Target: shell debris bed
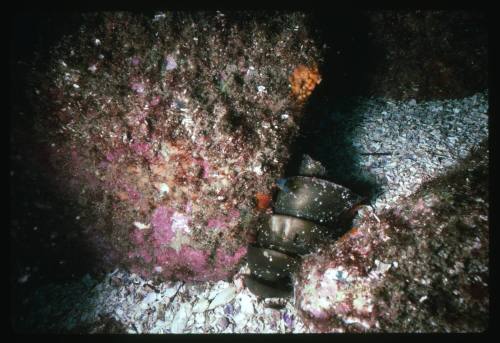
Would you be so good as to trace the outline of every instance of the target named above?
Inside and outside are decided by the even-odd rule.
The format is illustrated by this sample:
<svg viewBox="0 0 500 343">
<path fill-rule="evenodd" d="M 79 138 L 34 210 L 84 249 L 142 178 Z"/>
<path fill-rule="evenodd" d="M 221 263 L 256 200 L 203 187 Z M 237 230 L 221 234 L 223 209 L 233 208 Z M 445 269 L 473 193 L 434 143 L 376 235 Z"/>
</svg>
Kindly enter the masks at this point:
<svg viewBox="0 0 500 343">
<path fill-rule="evenodd" d="M 386 100 L 369 100 L 365 105 L 369 113 L 354 136 L 353 145 L 361 151 L 368 153 L 392 153 L 388 155 L 361 155 L 360 164 L 376 177 L 382 185 L 383 193 L 373 205 L 377 211 L 395 206 L 398 200 L 411 194 L 424 182 L 442 174 L 468 155 L 470 151 L 488 137 L 488 97 L 486 91 L 460 100 L 430 101 L 417 103 L 413 100 L 402 102 Z"/>
<path fill-rule="evenodd" d="M 103 280 L 92 280 L 88 275 L 81 280 L 64 286 L 50 285 L 39 289 L 33 300 L 33 306 L 36 310 L 31 314 L 38 321 L 34 325 L 49 331 L 69 332 L 78 326 L 95 322 L 102 316 L 112 317 L 126 327 L 128 333 L 301 333 L 309 332 L 297 313 L 292 299 L 285 299 L 281 307 L 268 306 L 268 300 L 260 300 L 244 287 L 241 281 L 248 268 L 245 263 L 229 283 L 225 281 L 192 283 L 172 282 L 153 283 L 125 270 L 117 270 L 106 275 Z M 360 164 L 382 182 L 384 192 L 374 203 L 375 213 L 395 206 L 400 199 L 414 192 L 423 182 L 436 176 L 451 168 L 473 148 L 488 137 L 488 93 L 479 93 L 473 96 L 458 100 L 430 101 L 417 103 L 413 101 L 399 102 L 382 99 L 361 99 L 358 109 L 364 111 L 362 120 L 357 129 L 353 143 L 360 152 L 390 152 L 392 155 L 361 155 Z M 47 294 L 58 293 L 48 305 Z M 360 215 L 370 215 L 369 211 L 360 211 Z"/>
</svg>

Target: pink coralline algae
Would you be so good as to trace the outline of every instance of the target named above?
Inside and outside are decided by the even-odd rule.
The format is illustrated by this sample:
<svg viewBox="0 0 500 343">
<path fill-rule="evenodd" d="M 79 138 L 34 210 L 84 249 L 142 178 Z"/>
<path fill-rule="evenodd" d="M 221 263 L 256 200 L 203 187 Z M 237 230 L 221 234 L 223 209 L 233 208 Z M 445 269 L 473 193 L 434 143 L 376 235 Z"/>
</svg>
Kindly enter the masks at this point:
<svg viewBox="0 0 500 343">
<path fill-rule="evenodd" d="M 376 325 L 376 313 L 373 301 L 375 287 L 376 283 L 370 278 L 356 274 L 348 275 L 349 280 L 343 280 L 327 275 L 332 272 L 335 273 L 339 272 L 337 268 L 330 268 L 315 277 L 312 277 L 308 282 L 308 286 L 301 289 L 298 293 L 300 310 L 301 315 L 306 318 L 306 322 L 312 326 L 311 329 L 316 332 L 329 332 L 339 329 L 343 330 L 347 327 L 351 331 L 364 331 L 369 329 L 373 329 Z"/>
<path fill-rule="evenodd" d="M 131 239 L 134 244 L 138 245 L 142 245 L 144 242 L 144 231 L 142 230 L 134 229 L 133 231 L 132 229 Z"/>
<path fill-rule="evenodd" d="M 238 264 L 246 254 L 246 246 L 241 247 L 231 255 L 221 247 L 217 249 L 214 260 L 210 261 L 208 251 L 196 249 L 187 245 L 182 245 L 179 250 L 174 249 L 171 245 L 173 238 L 180 229 L 182 235 L 188 234 L 189 218 L 173 209 L 163 206 L 159 206 L 154 212 L 151 219 L 152 231 L 152 235 L 148 232 L 150 228 L 144 227 L 142 229 L 134 228 L 131 234 L 131 240 L 136 246 L 135 252 L 129 254 L 129 258 L 139 258 L 142 262 L 149 263 L 155 261 L 157 273 L 169 279 L 178 279 L 196 281 L 204 281 L 225 278 Z M 153 240 L 154 244 L 151 252 L 145 248 L 149 239 Z"/>
<path fill-rule="evenodd" d="M 171 241 L 175 234 L 172 228 L 172 221 L 171 221 L 174 211 L 171 209 L 162 206 L 157 208 L 153 214 L 151 221 L 153 228 L 153 235 L 154 241 L 156 245 L 161 246 L 167 244 Z"/>
<path fill-rule="evenodd" d="M 177 279 L 189 281 L 206 281 L 224 279 L 233 272 L 241 260 L 246 254 L 246 247 L 242 247 L 233 254 L 229 254 L 221 249 L 218 249 L 214 260 L 210 260 L 210 254 L 208 251 L 198 250 L 189 246 L 184 245 L 178 251 L 170 247 L 156 247 L 153 251 L 156 273 L 168 279 Z M 129 256 L 132 258 L 137 257 L 142 258 L 144 262 L 150 262 L 153 258 L 145 251 L 140 249 L 135 253 Z"/>
<path fill-rule="evenodd" d="M 207 223 L 207 228 L 212 229 L 222 229 L 232 226 L 230 225 L 239 219 L 240 213 L 238 210 L 232 209 L 234 210 L 230 210 L 227 216 L 221 216 L 214 218 L 210 218 Z"/>
<path fill-rule="evenodd" d="M 202 167 L 203 172 L 202 177 L 204 178 L 208 178 L 210 170 L 210 168 L 209 164 L 206 160 L 200 159 L 202 160 L 196 160 L 195 163 L 196 163 Z"/>
<path fill-rule="evenodd" d="M 221 248 L 217 249 L 216 257 L 211 261 L 209 251 L 198 250 L 184 244 L 179 251 L 171 247 L 156 245 L 152 251 L 152 255 L 140 246 L 144 246 L 144 235 L 136 230 L 133 235 L 133 240 L 139 247 L 134 253 L 130 253 L 129 258 L 139 258 L 143 262 L 150 263 L 152 260 L 155 264 L 155 270 L 157 274 L 169 279 L 176 279 L 190 281 L 204 281 L 217 280 L 226 278 L 233 272 L 247 252 L 247 247 L 242 247 L 232 254 L 229 253 Z"/>
<path fill-rule="evenodd" d="M 218 248 L 212 268 L 206 272 L 205 276 L 205 280 L 212 280 L 223 279 L 227 277 L 237 266 L 241 260 L 247 253 L 247 247 L 243 246 L 238 249 L 234 254 L 230 254 L 222 248 Z"/>
<path fill-rule="evenodd" d="M 128 192 L 129 199 L 135 201 L 139 200 L 141 196 L 139 192 L 133 187 L 126 185 L 125 187 L 127 194 Z"/>
<path fill-rule="evenodd" d="M 178 251 L 172 248 L 165 248 L 160 250 L 156 249 L 156 262 L 157 266 L 161 267 L 161 274 L 169 279 L 179 279 L 189 281 L 193 281 L 203 279 L 203 275 L 207 268 L 208 252 L 200 251 L 188 246 L 184 246 Z"/>
<path fill-rule="evenodd" d="M 106 159 L 108 162 L 112 162 L 117 160 L 118 159 L 122 156 L 125 155 L 125 151 L 122 149 L 115 149 L 115 150 L 107 152 L 106 155 Z"/>
<path fill-rule="evenodd" d="M 152 261 L 152 257 L 150 253 L 149 252 L 145 250 L 141 250 L 139 255 L 146 263 L 150 263 Z"/>
<path fill-rule="evenodd" d="M 237 266 L 247 253 L 247 246 L 242 246 L 232 254 L 220 246 L 216 251 L 214 258 L 210 259 L 210 251 L 196 249 L 187 245 L 182 245 L 179 250 L 173 249 L 172 244 L 177 232 L 184 236 L 189 235 L 189 217 L 170 208 L 163 206 L 156 208 L 151 217 L 151 228 L 139 225 L 142 229 L 136 227 L 132 230 L 130 239 L 136 247 L 135 251 L 129 254 L 130 259 L 138 258 L 143 263 L 155 263 L 155 273 L 169 279 L 177 279 L 189 281 L 204 281 L 224 279 L 233 272 Z M 239 217 L 239 211 L 233 210 L 227 216 L 216 219 L 209 220 L 208 228 L 216 227 L 220 228 L 227 227 L 229 223 Z M 147 250 L 147 243 L 151 239 L 153 243 L 153 249 Z"/>
<path fill-rule="evenodd" d="M 145 143 L 135 143 L 131 145 L 131 147 L 135 153 L 142 156 L 147 154 L 150 150 L 151 149 L 149 144 Z"/>
<path fill-rule="evenodd" d="M 233 255 L 227 253 L 227 252 L 220 248 L 217 250 L 216 257 L 217 264 L 220 266 L 224 266 L 230 268 L 236 264 L 238 262 L 246 255 L 247 251 L 247 247 L 245 245 L 244 247 L 240 247 Z"/>
<path fill-rule="evenodd" d="M 216 219 L 209 219 L 207 224 L 207 228 L 223 228 L 227 226 L 226 221 L 225 223 L 224 219 L 218 218 L 214 218 Z"/>
<path fill-rule="evenodd" d="M 194 275 L 195 278 L 203 278 L 203 274 L 207 269 L 207 260 L 210 253 L 197 250 L 187 246 L 183 246 L 178 254 L 180 259 L 185 259 L 185 262 L 187 262 L 187 266 L 191 271 Z"/>
<path fill-rule="evenodd" d="M 340 320 L 346 318 L 350 318 L 351 322 L 356 323 L 362 327 L 371 327 L 374 322 L 373 304 L 371 302 L 372 296 L 371 292 L 373 288 L 371 279 L 349 269 L 345 270 L 342 266 L 334 267 L 331 266 L 323 272 L 316 271 L 309 275 L 317 274 L 315 277 L 311 277 L 310 286 L 302 291 L 300 305 L 302 310 L 308 312 L 319 322 L 323 320 L 334 319 Z"/>
<path fill-rule="evenodd" d="M 160 274 L 169 279 L 178 279 L 190 281 L 208 281 L 226 278 L 235 268 L 242 258 L 246 253 L 246 248 L 242 248 L 233 255 L 227 254 L 219 250 L 215 261 L 211 262 L 209 256 L 209 252 L 205 251 L 201 251 L 188 246 L 183 246 L 178 253 L 175 249 L 167 248 L 157 252 L 156 259 L 156 263 Z"/>
<path fill-rule="evenodd" d="M 368 226 L 375 224 L 370 220 L 361 227 L 352 229 L 332 246 L 323 248 L 329 252 L 327 256 L 311 256 L 306 259 L 303 268 L 304 274 L 301 274 L 299 283 L 302 285 L 296 289 L 299 308 L 304 317 L 311 320 L 314 330 L 320 332 L 329 332 L 334 328 L 342 328 L 347 326 L 353 331 L 363 331 L 373 327 L 376 323 L 376 313 L 372 300 L 374 291 L 379 282 L 381 273 L 368 273 L 367 269 L 371 266 L 368 254 L 373 252 L 373 247 L 369 244 L 373 237 L 367 234 Z"/>
</svg>

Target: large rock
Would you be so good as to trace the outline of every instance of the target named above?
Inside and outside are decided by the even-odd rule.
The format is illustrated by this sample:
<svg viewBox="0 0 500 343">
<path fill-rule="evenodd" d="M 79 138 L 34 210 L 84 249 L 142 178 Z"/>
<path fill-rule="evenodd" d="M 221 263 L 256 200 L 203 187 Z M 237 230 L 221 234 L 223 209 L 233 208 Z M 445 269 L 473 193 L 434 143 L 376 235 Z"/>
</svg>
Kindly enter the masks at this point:
<svg viewBox="0 0 500 343">
<path fill-rule="evenodd" d="M 255 194 L 270 194 L 274 179 L 281 176 L 289 155 L 288 147 L 298 131 L 304 101 L 321 79 L 317 68 L 322 62 L 321 55 L 306 26 L 306 16 L 301 14 L 217 13 L 161 13 L 153 16 L 122 13 L 87 15 L 79 32 L 63 39 L 52 49 L 50 62 L 36 65 L 30 91 L 37 116 L 37 143 L 48 161 L 43 167 L 54 183 L 54 190 L 71 199 L 76 199 L 82 208 L 79 222 L 83 230 L 83 239 L 107 268 L 123 265 L 144 276 L 157 276 L 165 279 L 214 280 L 226 278 L 246 254 L 247 233 L 254 228 L 263 209 L 255 207 Z"/>
<path fill-rule="evenodd" d="M 337 241 L 324 246 L 320 253 L 305 258 L 295 287 L 296 303 L 302 316 L 313 331 L 322 332 L 351 331 L 428 332 L 459 332 L 482 331 L 487 329 L 489 317 L 488 220 L 488 151 L 485 143 L 465 161 L 452 171 L 425 184 L 413 195 L 402 202 L 399 206 L 376 217 L 368 214 L 362 217 L 357 226 Z"/>
</svg>

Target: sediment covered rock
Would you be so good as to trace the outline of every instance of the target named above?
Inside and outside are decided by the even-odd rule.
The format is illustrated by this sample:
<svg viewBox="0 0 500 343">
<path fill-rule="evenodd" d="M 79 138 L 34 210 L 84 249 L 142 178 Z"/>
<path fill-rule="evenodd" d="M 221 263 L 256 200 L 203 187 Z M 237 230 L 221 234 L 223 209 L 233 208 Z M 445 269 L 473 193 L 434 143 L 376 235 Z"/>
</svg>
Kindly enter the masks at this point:
<svg viewBox="0 0 500 343">
<path fill-rule="evenodd" d="M 305 258 L 296 286 L 296 303 L 302 315 L 313 331 L 323 332 L 350 331 L 419 332 L 461 332 L 482 331 L 488 328 L 489 312 L 489 274 L 488 263 L 489 255 L 488 218 L 488 155 L 487 142 L 483 142 L 482 146 L 476 150 L 462 163 L 446 174 L 423 184 L 418 191 L 394 208 L 378 214 L 364 215 L 354 228 L 334 243 L 326 244 L 319 253 Z"/>
<path fill-rule="evenodd" d="M 78 32 L 61 40 L 52 50 L 51 58 L 44 68 L 38 68 L 32 79 L 31 97 L 37 116 L 37 141 L 47 161 L 41 167 L 53 182 L 55 191 L 79 202 L 85 241 L 102 261 L 101 266 L 124 265 L 143 276 L 187 280 L 216 280 L 226 278 L 246 254 L 247 237 L 264 209 L 256 205 L 256 194 L 270 194 L 274 179 L 281 175 L 289 154 L 289 143 L 298 132 L 304 99 L 320 81 L 317 67 L 322 61 L 320 51 L 306 29 L 304 14 L 214 13 L 176 13 L 145 15 L 122 13 L 88 14 Z M 298 99 L 289 82 L 300 83 L 295 68 L 314 68 L 314 80 Z"/>
</svg>

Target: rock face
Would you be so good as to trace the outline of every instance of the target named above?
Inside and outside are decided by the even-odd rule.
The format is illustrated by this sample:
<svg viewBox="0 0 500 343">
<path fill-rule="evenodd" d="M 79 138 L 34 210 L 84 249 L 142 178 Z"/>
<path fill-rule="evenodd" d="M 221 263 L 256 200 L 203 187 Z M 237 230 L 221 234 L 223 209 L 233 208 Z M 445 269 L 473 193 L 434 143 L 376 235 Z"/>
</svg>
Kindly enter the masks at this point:
<svg viewBox="0 0 500 343">
<path fill-rule="evenodd" d="M 372 11 L 365 13 L 369 28 L 370 42 L 375 48 L 373 54 L 379 56 L 370 79 L 371 88 L 370 93 L 396 99 L 436 99 L 459 98 L 472 95 L 476 91 L 486 88 L 488 83 L 488 34 L 486 13 L 478 11 L 432 11 Z"/>
<path fill-rule="evenodd" d="M 488 157 L 487 142 L 454 170 L 423 185 L 418 191 L 395 208 L 377 215 L 364 215 L 354 228 L 333 244 L 323 247 L 322 252 L 305 259 L 297 281 L 296 292 L 296 303 L 302 315 L 313 331 L 324 332 L 349 331 L 420 332 L 458 332 L 481 331 L 487 329 L 489 316 L 488 221 Z"/>
<path fill-rule="evenodd" d="M 118 13 L 85 16 L 83 27 L 74 35 L 63 39 L 53 48 L 52 57 L 43 71 L 39 64 L 33 78 L 32 100 L 37 116 L 37 140 L 48 161 L 43 168 L 51 176 L 56 191 L 71 199 L 77 199 L 82 207 L 81 223 L 85 240 L 106 266 L 124 265 L 143 276 L 185 280 L 216 280 L 226 278 L 246 254 L 248 230 L 252 230 L 266 206 L 256 206 L 256 196 L 270 194 L 274 179 L 280 177 L 289 155 L 288 146 L 298 131 L 303 103 L 320 79 L 317 68 L 322 62 L 321 54 L 305 25 L 306 16 L 301 14 L 258 14 L 233 13 L 229 15 L 218 13 L 161 13 L 153 16 Z M 292 93 L 291 87 L 296 90 L 302 74 L 307 76 L 305 91 Z M 299 67 L 302 73 L 294 72 Z"/>
<path fill-rule="evenodd" d="M 442 99 L 456 99 L 470 96 L 488 87 L 488 23 L 486 11 L 456 10 L 371 10 L 367 11 L 326 11 L 318 12 L 315 21 L 319 26 L 324 28 L 323 40 L 332 47 L 326 59 L 327 63 L 331 65 L 327 72 L 321 73 L 325 82 L 332 80 L 330 94 L 335 94 L 337 98 L 343 95 L 359 94 L 403 100 L 415 99 L 416 101 Z"/>
</svg>

